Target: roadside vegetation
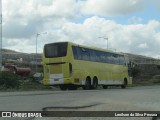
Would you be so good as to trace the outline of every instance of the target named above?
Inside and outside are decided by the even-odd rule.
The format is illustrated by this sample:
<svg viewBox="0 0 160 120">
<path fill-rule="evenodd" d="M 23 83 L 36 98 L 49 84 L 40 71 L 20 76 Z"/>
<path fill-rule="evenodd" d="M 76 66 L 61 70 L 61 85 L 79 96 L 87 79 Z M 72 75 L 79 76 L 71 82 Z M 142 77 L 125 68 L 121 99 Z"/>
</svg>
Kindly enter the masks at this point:
<svg viewBox="0 0 160 120">
<path fill-rule="evenodd" d="M 48 90 L 59 90 L 59 88 L 48 86 L 44 86 L 42 83 L 42 79 L 34 78 L 32 73 L 28 76 L 27 77 L 23 77 L 9 72 L 0 72 L 0 91 L 25 91 Z M 160 85 L 160 67 L 158 66 L 159 67 L 153 66 L 155 67 L 148 66 L 144 65 L 146 66 L 137 66 L 131 69 L 132 73 L 133 74 L 131 74 L 133 78 L 133 85 L 131 86 L 136 86 L 153 85 Z M 40 71 L 42 71 L 41 69 Z"/>
<path fill-rule="evenodd" d="M 160 85 L 160 70 L 159 66 L 153 65 L 140 65 L 142 66 L 137 66 L 134 68 L 132 68 L 133 85 L 134 86 L 141 85 L 139 86 L 146 85 Z"/>
<path fill-rule="evenodd" d="M 56 89 L 54 88 L 49 86 L 45 86 L 43 85 L 41 80 L 33 78 L 31 74 L 30 76 L 26 78 L 27 77 L 22 77 L 12 73 L 2 73 L 1 71 L 0 76 L 0 91 L 28 91 L 33 90 L 31 91 L 38 90 L 47 90 Z"/>
</svg>

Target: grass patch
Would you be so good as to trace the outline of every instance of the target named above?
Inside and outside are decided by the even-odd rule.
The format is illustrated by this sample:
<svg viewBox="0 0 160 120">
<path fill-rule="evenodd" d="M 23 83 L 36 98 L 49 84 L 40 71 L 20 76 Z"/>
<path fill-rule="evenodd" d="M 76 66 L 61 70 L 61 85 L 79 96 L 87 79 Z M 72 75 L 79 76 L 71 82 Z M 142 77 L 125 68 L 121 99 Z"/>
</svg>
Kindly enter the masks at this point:
<svg viewBox="0 0 160 120">
<path fill-rule="evenodd" d="M 58 88 L 51 86 L 44 86 L 43 84 L 36 82 L 34 82 L 30 80 L 20 80 L 20 84 L 18 88 L 7 88 L 3 86 L 0 86 L 0 91 L 7 92 L 22 91 L 34 91 L 49 90 L 54 90 L 58 89 Z"/>
<path fill-rule="evenodd" d="M 14 74 L 8 73 L 4 73 L 2 74 L 1 72 L 0 77 L 0 91 L 9 91 L 7 92 L 12 91 L 30 91 L 45 90 L 52 90 L 57 89 L 57 88 L 50 86 L 44 86 L 41 82 L 40 84 L 40 80 L 34 79 L 33 78 L 23 79 L 23 77 L 18 76 Z"/>
<path fill-rule="evenodd" d="M 142 86 L 155 85 L 160 85 L 160 76 L 156 77 L 158 76 L 154 76 L 151 78 L 146 79 L 148 78 L 145 79 L 137 79 L 133 80 L 133 86 Z"/>
<path fill-rule="evenodd" d="M 20 77 L 17 75 L 12 73 L 6 72 L 2 72 L 4 73 L 0 72 L 0 89 L 4 88 L 8 89 L 12 89 L 12 88 L 14 89 L 18 89 L 20 85 Z"/>
<path fill-rule="evenodd" d="M 21 81 L 21 84 L 19 88 L 20 91 L 27 91 L 40 90 L 51 90 L 55 88 L 51 86 L 45 86 L 41 83 L 32 81 L 33 80 L 23 80 L 25 81 Z"/>
</svg>

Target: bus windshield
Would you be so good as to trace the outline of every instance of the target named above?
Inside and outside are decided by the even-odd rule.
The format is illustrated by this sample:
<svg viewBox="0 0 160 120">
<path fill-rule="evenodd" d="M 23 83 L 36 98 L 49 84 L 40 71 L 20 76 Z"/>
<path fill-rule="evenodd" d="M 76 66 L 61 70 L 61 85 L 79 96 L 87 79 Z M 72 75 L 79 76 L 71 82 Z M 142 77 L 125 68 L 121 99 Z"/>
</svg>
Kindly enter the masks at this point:
<svg viewBox="0 0 160 120">
<path fill-rule="evenodd" d="M 47 58 L 61 57 L 66 56 L 67 52 L 67 48 L 68 44 L 67 42 L 63 42 L 61 43 L 56 43 L 50 44 L 46 44 L 44 48 L 45 56 Z"/>
</svg>

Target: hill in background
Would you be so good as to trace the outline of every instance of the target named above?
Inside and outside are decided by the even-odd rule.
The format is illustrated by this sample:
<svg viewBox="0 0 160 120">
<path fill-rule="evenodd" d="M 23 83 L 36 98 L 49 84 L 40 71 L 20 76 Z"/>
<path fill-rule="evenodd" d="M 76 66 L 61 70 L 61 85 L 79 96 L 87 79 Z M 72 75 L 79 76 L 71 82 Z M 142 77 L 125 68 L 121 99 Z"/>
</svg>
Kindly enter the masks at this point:
<svg viewBox="0 0 160 120">
<path fill-rule="evenodd" d="M 37 54 L 37 55 L 34 53 L 28 54 L 30 53 L 25 53 L 19 52 L 12 50 L 6 49 L 2 49 L 2 51 L 3 61 L 10 60 L 16 61 L 21 59 L 25 62 L 34 62 L 36 61 L 41 62 L 42 60 L 42 54 Z M 129 60 L 130 61 L 131 61 L 136 64 L 160 64 L 160 60 L 150 57 L 139 55 L 128 53 L 124 53 L 128 56 Z"/>
<path fill-rule="evenodd" d="M 28 63 L 37 62 L 35 61 L 41 62 L 42 58 L 42 54 L 37 54 L 37 55 L 34 53 L 28 54 L 30 53 L 25 53 L 14 51 L 15 50 L 2 49 L 2 53 L 3 59 L 4 62 L 11 61 L 19 61 L 20 60 L 24 62 L 30 62 Z"/>
<path fill-rule="evenodd" d="M 146 80 L 152 80 L 152 78 L 156 78 L 155 76 L 160 76 L 160 60 L 150 57 L 148 57 L 140 55 L 132 54 L 128 53 L 124 53 L 128 56 L 129 61 L 130 61 L 134 64 L 135 68 L 133 70 L 133 76 L 134 80 L 136 80 L 140 81 L 145 79 Z M 25 67 L 26 67 L 30 66 L 34 74 L 35 70 L 35 66 L 38 61 L 39 68 L 41 69 L 40 71 L 42 71 L 42 59 L 42 54 L 38 54 L 32 53 L 33 54 L 18 52 L 13 50 L 3 49 L 2 51 L 3 59 L 3 63 L 8 63 L 12 62 L 16 64 Z M 159 77 L 157 78 L 160 79 Z"/>
</svg>

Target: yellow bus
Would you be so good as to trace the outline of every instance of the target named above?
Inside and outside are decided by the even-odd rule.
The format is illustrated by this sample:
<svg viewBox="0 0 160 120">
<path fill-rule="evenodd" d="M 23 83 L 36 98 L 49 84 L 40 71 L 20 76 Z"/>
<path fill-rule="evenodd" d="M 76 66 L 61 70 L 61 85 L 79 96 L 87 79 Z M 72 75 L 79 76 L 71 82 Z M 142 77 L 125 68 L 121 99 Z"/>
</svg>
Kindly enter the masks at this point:
<svg viewBox="0 0 160 120">
<path fill-rule="evenodd" d="M 43 64 L 44 74 L 43 83 L 44 85 L 59 86 L 61 90 L 65 90 L 68 89 L 70 90 L 77 89 L 77 87 L 83 87 L 83 89 L 96 89 L 98 85 L 102 85 L 103 88 L 106 89 L 110 86 L 121 86 L 121 88 L 126 88 L 127 85 L 132 84 L 132 78 L 131 80 L 128 74 L 128 68 L 126 63 L 125 56 L 121 53 L 114 52 L 110 50 L 108 50 L 97 48 L 84 46 L 76 44 L 69 42 L 55 42 L 57 43 L 52 43 L 44 45 L 43 56 Z"/>
</svg>

